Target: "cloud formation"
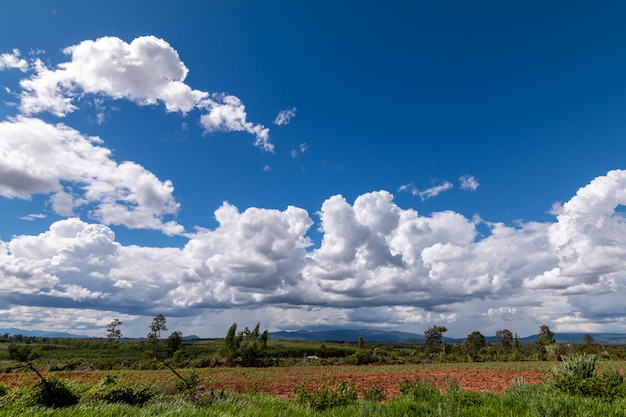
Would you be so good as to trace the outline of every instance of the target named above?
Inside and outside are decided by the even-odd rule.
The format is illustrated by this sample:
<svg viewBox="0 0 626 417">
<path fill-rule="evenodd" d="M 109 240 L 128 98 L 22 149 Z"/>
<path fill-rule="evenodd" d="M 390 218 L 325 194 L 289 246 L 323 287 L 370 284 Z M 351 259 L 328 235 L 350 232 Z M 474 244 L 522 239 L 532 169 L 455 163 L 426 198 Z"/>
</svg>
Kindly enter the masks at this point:
<svg viewBox="0 0 626 417">
<path fill-rule="evenodd" d="M 54 223 L 47 232 L 34 236 L 18 236 L 0 244 L 0 297 L 9 305 L 65 306 L 148 315 L 162 312 L 176 316 L 191 316 L 232 309 L 264 311 L 274 326 L 306 327 L 316 325 L 320 310 L 324 312 L 324 323 L 360 322 L 371 325 L 372 319 L 366 312 L 385 316 L 385 325 L 439 320 L 451 323 L 475 315 L 492 324 L 494 332 L 507 321 L 550 320 L 566 329 L 573 323 L 583 327 L 600 315 L 622 311 L 626 270 L 623 261 L 626 236 L 626 219 L 615 209 L 626 202 L 626 171 L 612 171 L 583 187 L 564 207 L 554 223 L 527 223 L 512 227 L 498 223 L 486 224 L 491 234 L 479 240 L 475 222 L 453 211 L 436 212 L 428 216 L 396 206 L 390 193 L 381 191 L 361 195 L 351 204 L 339 195 L 328 198 L 320 208 L 322 243 L 316 249 L 307 235 L 314 221 L 302 208 L 289 207 L 283 211 L 253 208 L 242 211 L 225 202 L 215 213 L 217 228 L 196 231 L 183 248 L 149 248 L 121 245 L 110 228 L 72 218 Z"/>
<path fill-rule="evenodd" d="M 101 146 L 102 140 L 96 137 L 88 137 L 63 124 L 52 125 L 35 118 L 19 116 L 0 123 L 0 195 L 7 198 L 29 199 L 35 194 L 50 194 L 53 210 L 59 215 L 72 216 L 77 209 L 87 208 L 91 217 L 105 224 L 123 225 L 129 228 L 157 229 L 169 234 L 183 233 L 183 228 L 174 221 L 164 221 L 165 217 L 176 214 L 180 206 L 173 197 L 174 188 L 170 181 L 161 181 L 154 175 L 141 166 L 132 162 L 116 163 L 112 158 L 109 150 Z"/>
<path fill-rule="evenodd" d="M 155 105 L 184 116 L 196 110 L 204 132 L 244 132 L 255 136 L 255 146 L 273 153 L 268 127 L 249 121 L 245 105 L 235 95 L 195 90 L 185 83 L 188 71 L 177 53 L 166 41 L 148 35 L 127 43 L 113 36 L 82 42 L 63 51 L 70 59 L 51 69 L 40 59 L 23 60 L 18 50 L 0 56 L 0 69 L 16 69 L 33 75 L 20 81 L 20 115 L 0 121 L 0 197 L 29 200 L 38 194 L 45 195 L 52 210 L 63 219 L 52 222 L 44 233 L 14 236 L 0 242 L 0 320 L 13 322 L 24 329 L 73 325 L 77 331 L 98 335 L 110 314 L 121 315 L 127 323 L 158 314 L 181 318 L 181 322 L 221 320 L 217 336 L 238 316 L 247 320 L 258 314 L 275 328 L 309 328 L 317 326 L 396 326 L 434 323 L 481 323 L 490 334 L 499 328 L 554 323 L 560 331 L 626 330 L 624 299 L 626 279 L 626 222 L 621 207 L 626 205 L 626 171 L 616 170 L 594 179 L 555 211 L 555 222 L 522 222 L 514 226 L 468 218 L 451 210 L 424 215 L 398 206 L 386 190 L 364 193 L 351 202 L 341 195 L 328 196 L 314 215 L 293 205 L 279 211 L 253 207 L 241 209 L 225 202 L 214 212 L 217 226 L 187 233 L 175 219 L 180 209 L 171 180 L 163 180 L 138 163 L 116 161 L 103 139 L 82 133 L 65 123 L 55 123 L 38 118 L 41 113 L 63 118 L 78 110 L 88 95 L 100 116 L 110 100 L 128 100 L 140 106 Z M 148 247 L 121 244 L 111 227 L 117 225 L 132 229 L 153 229 L 188 240 L 181 247 Z M 408 183 L 397 190 L 428 200 L 454 187 L 446 180 L 423 191 Z M 460 189 L 475 191 L 480 185 L 472 175 L 459 177 Z M 284 126 L 295 116 L 295 108 L 280 113 L 273 123 Z M 317 219 L 320 242 L 316 247 L 311 236 Z M 303 142 L 291 155 L 305 152 L 308 146 Z M 31 214 L 25 220 L 43 219 L 44 214 Z"/>
<path fill-rule="evenodd" d="M 276 117 L 273 123 L 279 126 L 286 125 L 290 123 L 291 119 L 295 117 L 297 111 L 297 107 L 293 107 L 293 108 L 285 110 L 280 111 Z"/>
<path fill-rule="evenodd" d="M 453 184 L 447 181 L 445 181 L 440 184 L 429 188 L 425 190 L 418 190 L 413 183 L 403 185 L 399 187 L 398 192 L 407 192 L 411 193 L 411 195 L 420 197 L 422 201 L 435 197 L 444 192 L 454 188 Z"/>
<path fill-rule="evenodd" d="M 273 144 L 269 141 L 269 128 L 247 121 L 245 107 L 237 96 L 221 93 L 210 93 L 193 89 L 184 82 L 189 71 L 173 48 L 164 40 L 151 36 L 142 36 L 129 43 L 115 37 L 104 37 L 94 40 L 87 40 L 63 50 L 70 59 L 51 70 L 41 59 L 35 59 L 32 65 L 35 71 L 32 76 L 19 82 L 22 88 L 20 110 L 27 115 L 48 112 L 58 117 L 63 117 L 77 109 L 77 101 L 87 94 L 118 100 L 127 99 L 141 106 L 163 104 L 167 112 L 180 112 L 184 114 L 196 109 L 207 112 L 201 116 L 200 121 L 206 132 L 223 131 L 243 131 L 256 136 L 255 145 L 266 151 L 273 151 Z M 19 50 L 11 54 L 4 54 L 0 60 L 7 67 L 28 68 L 24 60 L 18 60 Z"/>
</svg>

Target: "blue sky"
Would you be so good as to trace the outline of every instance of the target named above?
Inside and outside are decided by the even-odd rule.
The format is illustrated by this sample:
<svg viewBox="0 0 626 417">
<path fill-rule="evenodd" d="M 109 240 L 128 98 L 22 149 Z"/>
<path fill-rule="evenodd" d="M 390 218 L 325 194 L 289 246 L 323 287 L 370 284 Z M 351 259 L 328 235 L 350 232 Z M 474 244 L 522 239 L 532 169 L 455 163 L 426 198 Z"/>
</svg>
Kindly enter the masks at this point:
<svg viewBox="0 0 626 417">
<path fill-rule="evenodd" d="M 63 330 L 98 336 L 112 319 L 120 318 L 128 336 L 143 336 L 152 316 L 165 313 L 172 329 L 208 337 L 222 337 L 232 322 L 278 330 L 375 327 L 421 333 L 431 325 L 446 325 L 451 336 L 462 337 L 477 329 L 487 335 L 504 328 L 528 336 L 545 323 L 557 331 L 626 331 L 624 303 L 626 228 L 623 216 L 626 194 L 625 147 L 626 75 L 626 6 L 620 2 L 477 2 L 289 2 L 285 1 L 181 2 L 174 5 L 143 1 L 102 3 L 26 1 L 4 5 L 0 37 L 0 327 Z"/>
</svg>

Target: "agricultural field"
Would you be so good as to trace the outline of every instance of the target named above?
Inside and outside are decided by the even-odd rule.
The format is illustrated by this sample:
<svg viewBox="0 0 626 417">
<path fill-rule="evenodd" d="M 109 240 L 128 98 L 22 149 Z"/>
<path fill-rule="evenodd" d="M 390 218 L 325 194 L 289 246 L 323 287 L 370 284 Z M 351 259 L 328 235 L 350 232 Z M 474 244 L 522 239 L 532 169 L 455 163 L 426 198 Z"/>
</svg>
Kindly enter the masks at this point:
<svg viewBox="0 0 626 417">
<path fill-rule="evenodd" d="M 180 341 L 167 345 L 164 340 L 122 340 L 116 343 L 101 339 L 20 340 L 0 343 L 0 416 L 113 416 L 184 415 L 207 416 L 402 416 L 406 415 L 427 416 L 626 416 L 626 384 L 623 376 L 626 369 L 622 346 L 549 346 L 542 361 L 536 345 L 522 345 L 514 349 L 487 345 L 470 355 L 466 347 L 455 345 L 431 349 L 419 344 L 384 344 L 283 341 L 265 341 L 253 331 L 250 338 Z"/>
</svg>

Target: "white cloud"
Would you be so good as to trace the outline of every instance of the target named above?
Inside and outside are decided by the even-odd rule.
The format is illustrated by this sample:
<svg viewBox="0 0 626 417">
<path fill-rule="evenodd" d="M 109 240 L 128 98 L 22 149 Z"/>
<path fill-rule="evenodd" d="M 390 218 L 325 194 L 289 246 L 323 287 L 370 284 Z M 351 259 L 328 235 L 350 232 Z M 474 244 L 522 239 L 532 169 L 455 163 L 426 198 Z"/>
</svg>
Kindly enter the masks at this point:
<svg viewBox="0 0 626 417">
<path fill-rule="evenodd" d="M 151 36 L 142 36 L 129 43 L 115 37 L 104 37 L 94 40 L 87 40 L 64 50 L 70 61 L 59 64 L 56 69 L 49 69 L 40 59 L 34 60 L 35 75 L 21 81 L 21 111 L 26 114 L 46 112 L 62 117 L 77 110 L 76 102 L 86 94 L 115 99 L 127 99 L 141 106 L 163 104 L 166 111 L 187 113 L 194 109 L 208 110 L 207 114 L 202 115 L 200 121 L 206 132 L 221 131 L 244 131 L 256 137 L 255 145 L 267 151 L 273 151 L 273 144 L 269 141 L 269 128 L 247 121 L 245 108 L 238 97 L 221 93 L 210 93 L 193 89 L 185 83 L 188 70 L 175 50 L 164 40 Z M 97 102 L 97 122 L 103 122 L 105 116 L 101 103 Z"/>
<path fill-rule="evenodd" d="M 85 136 L 64 124 L 50 125 L 38 119 L 19 117 L 11 120 L 0 122 L 0 195 L 10 198 L 30 199 L 33 194 L 51 194 L 52 207 L 59 215 L 72 215 L 75 209 L 82 206 L 90 208 L 92 217 L 106 224 L 118 224 L 133 228 L 147 228 L 161 230 L 169 234 L 183 233 L 182 227 L 172 222 L 163 222 L 164 216 L 177 214 L 179 206 L 173 196 L 173 187 L 170 181 L 162 181 L 141 166 L 131 162 L 117 163 L 111 159 L 110 150 L 100 146 L 102 142 L 99 138 Z M 65 183 L 72 183 L 75 188 L 69 188 Z"/>
<path fill-rule="evenodd" d="M 18 49 L 14 49 L 11 53 L 0 54 L 0 70 L 7 69 L 18 69 L 23 72 L 27 71 L 29 66 L 28 62 L 20 57 L 21 53 Z"/>
<path fill-rule="evenodd" d="M 434 186 L 425 190 L 420 190 L 416 188 L 414 184 L 409 184 L 403 185 L 397 190 L 400 192 L 408 192 L 415 196 L 419 196 L 422 201 L 438 196 L 440 194 L 453 188 L 453 186 L 449 181 L 445 181 L 439 185 Z"/>
<path fill-rule="evenodd" d="M 390 192 L 382 191 L 363 194 L 351 204 L 339 195 L 328 198 L 320 209 L 322 243 L 315 249 L 307 235 L 313 222 L 305 210 L 291 206 L 284 211 L 252 208 L 241 211 L 226 202 L 214 213 L 219 226 L 212 230 L 197 230 L 183 248 L 153 248 L 121 245 L 108 227 L 72 219 L 55 222 L 45 234 L 17 236 L 7 242 L 0 241 L 0 295 L 10 310 L 23 306 L 83 307 L 88 310 L 114 311 L 148 317 L 160 313 L 183 317 L 222 317 L 218 336 L 232 323 L 232 309 L 248 312 L 241 317 L 262 316 L 268 325 L 298 327 L 340 325 L 371 325 L 374 312 L 385 319 L 386 325 L 424 325 L 444 322 L 462 329 L 477 323 L 494 332 L 503 326 L 526 335 L 548 322 L 555 330 L 572 329 L 578 322 L 585 328 L 623 330 L 626 323 L 613 318 L 625 315 L 622 301 L 625 294 L 626 272 L 623 261 L 626 236 L 623 217 L 615 209 L 624 199 L 626 176 L 623 171 L 613 171 L 593 181 L 563 206 L 563 211 L 554 223 L 526 223 L 513 227 L 498 223 L 485 224 L 491 233 L 477 240 L 476 220 L 448 211 L 422 216 L 414 210 L 397 207 Z"/>
<path fill-rule="evenodd" d="M 469 175 L 464 175 L 459 178 L 461 189 L 466 190 L 475 191 L 479 186 L 480 185 L 473 176 Z"/>
<path fill-rule="evenodd" d="M 269 129 L 259 124 L 254 124 L 247 121 L 247 115 L 245 111 L 245 107 L 237 97 L 230 95 L 217 94 L 210 99 L 201 100 L 199 107 L 208 109 L 208 113 L 201 116 L 200 123 L 206 132 L 223 131 L 244 131 L 256 136 L 255 146 L 259 147 L 264 150 L 270 152 L 274 152 L 274 145 L 270 142 L 269 135 Z"/>
<path fill-rule="evenodd" d="M 26 113 L 51 112 L 59 117 L 75 110 L 74 99 L 85 93 L 102 95 L 117 99 L 128 99 L 140 105 L 152 105 L 162 102 L 168 111 L 176 111 L 187 112 L 193 109 L 200 100 L 207 97 L 207 93 L 192 89 L 184 83 L 188 70 L 179 58 L 178 54 L 167 42 L 152 36 L 138 37 L 129 44 L 116 37 L 105 37 L 94 40 L 86 40 L 77 45 L 66 48 L 63 53 L 71 57 L 71 61 L 60 64 L 56 70 L 47 69 L 41 61 L 37 61 L 37 70 L 34 76 L 21 82 L 21 86 L 25 90 L 22 96 L 22 111 Z"/>
<path fill-rule="evenodd" d="M 285 110 L 280 111 L 276 117 L 274 121 L 274 124 L 279 126 L 286 125 L 290 123 L 291 119 L 295 117 L 297 109 L 298 108 L 294 107 L 293 108 Z"/>
</svg>

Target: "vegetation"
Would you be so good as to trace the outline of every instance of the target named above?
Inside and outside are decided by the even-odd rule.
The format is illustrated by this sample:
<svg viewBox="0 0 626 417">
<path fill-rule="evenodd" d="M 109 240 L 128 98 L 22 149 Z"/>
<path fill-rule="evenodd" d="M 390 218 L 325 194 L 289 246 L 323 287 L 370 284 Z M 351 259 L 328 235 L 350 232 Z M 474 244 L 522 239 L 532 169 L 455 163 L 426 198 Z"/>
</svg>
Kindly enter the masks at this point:
<svg viewBox="0 0 626 417">
<path fill-rule="evenodd" d="M 267 330 L 261 333 L 259 323 L 251 329 L 238 330 L 236 322 L 230 327 L 224 339 L 204 340 L 184 340 L 181 332 L 174 331 L 166 339 L 161 336 L 167 329 L 165 316 L 154 317 L 147 338 L 139 340 L 122 339 L 121 322 L 115 319 L 107 327 L 106 339 L 55 339 L 0 336 L 0 372 L 18 373 L 17 383 L 0 384 L 0 417 L 30 414 L 34 416 L 139 415 L 176 415 L 215 416 L 219 415 L 368 416 L 402 415 L 481 416 L 626 416 L 626 383 L 617 361 L 626 358 L 626 347 L 619 345 L 600 345 L 590 336 L 581 344 L 558 345 L 549 326 L 542 326 L 536 343 L 521 343 L 507 328 L 496 333 L 497 341 L 492 344 L 478 331 L 471 332 L 462 344 L 444 343 L 445 326 L 434 326 L 425 331 L 426 343 L 370 343 L 361 338 L 355 343 L 269 340 Z M 409 366 L 453 371 L 485 365 L 475 362 L 492 362 L 489 366 L 515 370 L 528 365 L 546 371 L 550 377 L 541 384 L 527 384 L 521 379 L 502 394 L 466 392 L 454 377 L 436 383 L 422 376 L 412 380 L 399 378 L 396 391 L 401 394 L 390 400 L 387 389 L 374 383 L 355 385 L 354 381 L 331 376 L 342 375 L 342 366 L 322 368 L 323 365 L 364 365 L 376 362 L 379 372 L 397 368 L 395 364 L 414 364 Z M 277 399 L 262 393 L 263 387 L 274 383 L 272 371 L 276 366 L 297 366 L 302 375 L 292 387 L 292 398 Z M 232 383 L 234 375 L 239 375 L 240 385 L 227 385 L 236 391 L 224 391 L 216 372 L 198 370 L 207 367 L 232 367 L 231 376 L 221 376 Z M 61 378 L 54 372 L 83 369 L 91 371 L 83 382 Z M 330 375 L 325 383 L 311 381 L 321 373 Z M 173 381 L 166 378 L 166 368 L 176 376 Z M 556 362 L 522 362 L 536 360 L 561 360 Z"/>
</svg>

